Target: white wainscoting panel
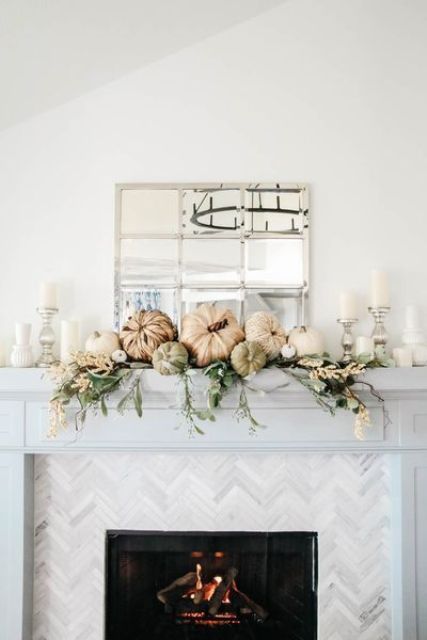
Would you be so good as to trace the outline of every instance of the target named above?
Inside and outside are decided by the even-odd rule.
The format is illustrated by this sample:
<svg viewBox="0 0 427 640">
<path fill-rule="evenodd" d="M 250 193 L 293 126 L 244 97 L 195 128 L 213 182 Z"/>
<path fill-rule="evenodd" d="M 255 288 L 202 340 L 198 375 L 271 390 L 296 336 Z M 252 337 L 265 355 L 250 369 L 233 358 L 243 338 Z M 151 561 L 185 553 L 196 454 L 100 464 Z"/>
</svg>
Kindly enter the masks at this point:
<svg viewBox="0 0 427 640">
<path fill-rule="evenodd" d="M 20 401 L 0 401 L 0 446 L 11 446 L 22 447 L 24 443 L 24 403 Z"/>
<path fill-rule="evenodd" d="M 399 462 L 402 499 L 401 500 L 401 518 L 402 582 L 404 589 L 402 595 L 403 606 L 402 631 L 402 640 L 427 640 L 427 550 L 426 546 L 427 538 L 427 452 L 417 452 L 405 454 Z"/>
<path fill-rule="evenodd" d="M 345 454 L 303 453 L 299 454 L 197 453 L 113 453 L 36 455 L 35 476 L 35 527 L 34 640 L 104 640 L 104 579 L 105 533 L 107 529 L 163 530 L 245 530 L 262 531 L 313 530 L 319 532 L 319 640 L 391 640 L 390 569 L 390 494 L 388 465 L 384 456 L 370 453 Z"/>
<path fill-rule="evenodd" d="M 28 611 L 31 607 L 32 593 L 32 545 L 28 543 L 28 533 L 32 543 L 33 533 L 32 491 L 27 500 L 26 493 L 27 486 L 31 483 L 32 469 L 32 459 L 26 459 L 21 453 L 0 453 L 0 640 L 31 640 L 31 618 Z M 27 574 L 29 563 L 31 567 L 31 573 Z M 25 590 L 23 586 L 23 576 L 26 580 Z M 26 553 L 27 545 L 30 552 Z M 28 523 L 31 528 L 28 532 Z"/>
</svg>

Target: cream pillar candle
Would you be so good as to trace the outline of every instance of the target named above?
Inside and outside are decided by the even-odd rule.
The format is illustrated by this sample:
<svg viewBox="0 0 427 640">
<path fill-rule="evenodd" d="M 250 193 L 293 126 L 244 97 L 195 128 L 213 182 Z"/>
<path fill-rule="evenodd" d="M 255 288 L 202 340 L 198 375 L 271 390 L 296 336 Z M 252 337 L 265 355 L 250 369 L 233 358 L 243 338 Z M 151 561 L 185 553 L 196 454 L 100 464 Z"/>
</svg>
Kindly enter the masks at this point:
<svg viewBox="0 0 427 640">
<path fill-rule="evenodd" d="M 358 317 L 358 308 L 357 299 L 354 293 L 346 291 L 340 293 L 339 318 L 342 320 L 356 320 Z"/>
<path fill-rule="evenodd" d="M 355 356 L 367 355 L 371 355 L 373 358 L 374 352 L 374 343 L 373 338 L 369 337 L 361 336 L 356 337 L 355 352 Z"/>
<path fill-rule="evenodd" d="M 393 349 L 393 358 L 395 361 L 397 367 L 412 367 L 413 362 L 412 349 L 409 347 L 397 347 Z"/>
<path fill-rule="evenodd" d="M 376 270 L 372 270 L 371 275 L 371 307 L 389 307 L 389 295 L 388 280 L 387 273 L 383 271 Z"/>
<path fill-rule="evenodd" d="M 50 282 L 43 282 L 40 284 L 39 303 L 39 308 L 53 309 L 57 308 L 57 284 Z"/>
<path fill-rule="evenodd" d="M 80 346 L 80 325 L 78 321 L 72 320 L 62 320 L 61 325 L 60 360 L 64 363 L 68 363 L 70 360 L 71 353 L 79 350 Z"/>
</svg>

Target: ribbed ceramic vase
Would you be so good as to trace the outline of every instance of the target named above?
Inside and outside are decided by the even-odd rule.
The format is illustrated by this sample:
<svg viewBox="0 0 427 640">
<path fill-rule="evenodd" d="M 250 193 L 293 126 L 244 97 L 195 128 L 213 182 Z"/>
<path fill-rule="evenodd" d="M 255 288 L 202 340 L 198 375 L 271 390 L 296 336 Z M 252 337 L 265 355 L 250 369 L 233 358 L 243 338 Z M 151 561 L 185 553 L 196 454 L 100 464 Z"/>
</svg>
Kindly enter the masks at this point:
<svg viewBox="0 0 427 640">
<path fill-rule="evenodd" d="M 14 345 L 12 350 L 11 359 L 11 363 L 13 367 L 18 368 L 24 368 L 31 367 L 34 361 L 33 358 L 32 349 L 30 345 Z"/>
</svg>

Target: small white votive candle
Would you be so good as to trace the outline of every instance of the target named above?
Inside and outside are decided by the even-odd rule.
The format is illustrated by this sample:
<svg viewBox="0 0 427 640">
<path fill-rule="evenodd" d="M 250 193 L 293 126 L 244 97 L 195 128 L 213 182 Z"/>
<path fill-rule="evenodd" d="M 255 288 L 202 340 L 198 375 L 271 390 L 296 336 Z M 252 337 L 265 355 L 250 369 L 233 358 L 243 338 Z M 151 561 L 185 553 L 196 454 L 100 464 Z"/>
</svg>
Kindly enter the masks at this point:
<svg viewBox="0 0 427 640">
<path fill-rule="evenodd" d="M 57 308 L 57 284 L 50 282 L 43 282 L 40 284 L 39 301 L 39 308 L 53 309 Z"/>
<path fill-rule="evenodd" d="M 371 275 L 371 307 L 377 308 L 380 307 L 389 307 L 389 295 L 388 280 L 387 273 L 383 271 L 376 270 L 372 270 Z"/>
<path fill-rule="evenodd" d="M 62 362 L 66 364 L 71 361 L 71 353 L 78 351 L 80 347 L 80 325 L 78 321 L 74 320 L 62 320 L 61 325 L 60 357 Z"/>
<path fill-rule="evenodd" d="M 413 362 L 412 349 L 409 347 L 395 347 L 393 350 L 393 358 L 395 362 L 397 367 L 412 367 Z"/>
<path fill-rule="evenodd" d="M 358 317 L 358 308 L 357 299 L 354 293 L 350 292 L 341 292 L 340 297 L 339 314 L 339 319 L 344 320 L 356 320 Z"/>
<path fill-rule="evenodd" d="M 31 323 L 15 323 L 15 335 L 16 345 L 23 346 L 28 346 L 30 343 L 31 331 L 31 327 L 32 327 Z"/>
<path fill-rule="evenodd" d="M 367 355 L 374 356 L 374 342 L 372 337 L 358 336 L 355 342 L 355 356 Z"/>
</svg>

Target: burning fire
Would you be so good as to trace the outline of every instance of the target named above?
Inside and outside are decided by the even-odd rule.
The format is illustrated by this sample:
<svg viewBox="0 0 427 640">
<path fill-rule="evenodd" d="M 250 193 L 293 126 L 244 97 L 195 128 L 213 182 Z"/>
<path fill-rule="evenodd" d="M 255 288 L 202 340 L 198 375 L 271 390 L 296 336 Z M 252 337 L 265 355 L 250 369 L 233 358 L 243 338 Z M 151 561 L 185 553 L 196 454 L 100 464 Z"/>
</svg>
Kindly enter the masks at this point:
<svg viewBox="0 0 427 640">
<path fill-rule="evenodd" d="M 181 597 L 186 598 L 191 598 L 196 605 L 204 601 L 209 602 L 212 598 L 218 587 L 224 579 L 220 576 L 215 576 L 207 583 L 203 584 L 202 579 L 202 566 L 198 562 L 196 565 L 196 583 L 194 588 L 189 588 L 187 592 Z M 221 604 L 230 604 L 230 600 L 229 596 L 230 592 L 230 588 L 227 588 L 221 601 Z M 233 579 L 233 588 L 237 589 L 235 581 Z"/>
<path fill-rule="evenodd" d="M 204 582 L 203 577 L 202 565 L 197 563 L 194 570 L 174 580 L 171 584 L 157 592 L 157 599 L 174 612 L 175 620 L 179 624 L 193 624 L 210 626 L 230 624 L 240 624 L 242 616 L 253 614 L 263 622 L 268 616 L 268 612 L 249 597 L 238 589 L 236 582 L 238 571 L 236 567 L 229 567 L 222 576 L 217 575 Z"/>
</svg>

